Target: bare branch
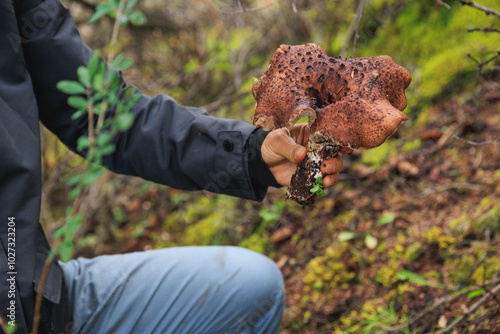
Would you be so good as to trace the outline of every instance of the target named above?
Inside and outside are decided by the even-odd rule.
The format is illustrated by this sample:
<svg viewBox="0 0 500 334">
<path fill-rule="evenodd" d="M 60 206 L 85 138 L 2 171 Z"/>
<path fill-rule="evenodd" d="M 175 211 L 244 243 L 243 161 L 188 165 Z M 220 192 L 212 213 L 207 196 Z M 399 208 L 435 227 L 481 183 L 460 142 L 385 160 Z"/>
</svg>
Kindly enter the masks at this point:
<svg viewBox="0 0 500 334">
<path fill-rule="evenodd" d="M 455 134 L 453 134 L 453 138 L 460 141 L 467 143 L 474 146 L 479 146 L 488 145 L 500 141 L 500 138 L 499 138 L 492 140 L 480 142 L 476 142 L 465 139 L 460 137 Z"/>
<path fill-rule="evenodd" d="M 366 5 L 366 0 L 360 0 L 355 16 L 350 25 L 340 52 L 341 57 L 347 57 L 347 49 L 351 39 L 353 39 L 353 57 L 355 56 L 355 52 L 357 41 L 359 37 L 358 33 L 360 24 L 362 17 L 365 5 Z"/>
<path fill-rule="evenodd" d="M 499 17 L 500 17 L 500 12 L 494 10 L 488 7 L 478 4 L 473 1 L 471 1 L 459 0 L 459 1 L 462 5 L 466 5 L 477 9 L 484 12 L 487 15 L 493 15 Z"/>
<path fill-rule="evenodd" d="M 500 57 L 500 51 L 495 55 L 488 59 L 482 62 L 473 57 L 469 54 L 467 54 L 467 58 L 468 57 L 474 61 L 477 65 L 476 68 L 478 72 L 477 75 L 476 82 L 476 86 L 479 82 L 479 80 L 482 74 L 483 67 L 493 61 Z"/>
<path fill-rule="evenodd" d="M 49 271 L 53 258 L 53 253 L 49 253 L 45 261 L 43 269 L 38 288 L 38 291 L 36 295 L 34 315 L 33 326 L 33 334 L 37 334 L 39 330 L 39 325 L 41 308 L 45 286 Z"/>
<path fill-rule="evenodd" d="M 359 6 L 356 14 L 356 18 L 357 22 L 356 23 L 356 27 L 354 35 L 353 46 L 352 57 L 356 56 L 355 55 L 356 48 L 357 44 L 357 41 L 359 37 L 358 31 L 359 33 L 359 28 L 361 20 L 364 10 L 366 4 L 366 0 L 361 0 L 361 2 Z"/>
<path fill-rule="evenodd" d="M 467 29 L 468 32 L 474 32 L 478 31 L 483 32 L 493 32 L 500 33 L 500 29 L 488 28 L 474 28 L 470 29 Z"/>
<path fill-rule="evenodd" d="M 237 0 L 238 5 L 240 9 L 240 11 L 245 12 L 245 7 L 243 5 L 241 0 Z"/>
<path fill-rule="evenodd" d="M 422 192 L 418 197 L 419 198 L 423 198 L 428 196 L 434 193 L 437 193 L 455 189 L 461 189 L 476 190 L 480 187 L 479 186 L 471 183 L 459 182 L 450 182 L 452 183 L 444 184 L 435 187 L 432 189 L 427 189 L 423 191 Z"/>
<path fill-rule="evenodd" d="M 253 7 L 255 8 L 249 7 L 244 7 L 241 1 L 242 0 L 237 0 L 239 9 L 238 11 L 230 11 L 220 10 L 221 15 L 222 14 L 235 14 L 247 12 L 254 12 L 266 9 L 280 2 L 280 0 L 276 0 L 268 3 L 267 4 L 260 7 Z"/>
<path fill-rule="evenodd" d="M 453 9 L 451 7 L 451 6 L 444 2 L 445 1 L 440 0 L 436 0 L 437 3 L 442 6 L 448 9 L 449 10 Z"/>
</svg>

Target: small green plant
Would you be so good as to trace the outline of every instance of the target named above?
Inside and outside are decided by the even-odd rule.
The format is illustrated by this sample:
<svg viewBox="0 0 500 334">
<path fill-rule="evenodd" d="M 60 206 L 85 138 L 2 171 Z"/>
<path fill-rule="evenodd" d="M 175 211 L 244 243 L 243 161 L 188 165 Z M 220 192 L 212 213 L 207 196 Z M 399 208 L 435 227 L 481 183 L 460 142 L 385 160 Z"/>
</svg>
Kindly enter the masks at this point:
<svg viewBox="0 0 500 334">
<path fill-rule="evenodd" d="M 130 22 L 134 24 L 141 24 L 145 22 L 145 16 L 140 12 L 133 9 L 139 0 L 108 0 L 105 4 L 97 6 L 97 12 L 90 18 L 89 23 L 95 22 L 106 14 L 115 20 L 110 43 L 110 47 L 106 64 L 100 57 L 99 51 L 95 51 L 90 58 L 87 66 L 80 66 L 77 70 L 77 81 L 71 80 L 63 80 L 57 83 L 57 88 L 68 96 L 68 105 L 76 110 L 72 116 L 73 121 L 86 117 L 88 125 L 87 132 L 77 139 L 77 151 L 83 155 L 89 164 L 87 171 L 73 176 L 66 182 L 72 189 L 69 194 L 69 199 L 73 201 L 72 205 L 67 207 L 65 224 L 55 231 L 53 236 L 56 241 L 56 245 L 52 249 L 45 263 L 36 299 L 33 326 L 33 334 L 37 334 L 42 296 L 50 264 L 57 254 L 63 262 L 71 260 L 74 249 L 74 235 L 83 220 L 83 215 L 78 212 L 83 201 L 83 193 L 106 171 L 102 166 L 104 157 L 114 152 L 116 148 L 112 141 L 119 132 L 128 130 L 132 126 L 134 119 L 131 111 L 142 95 L 133 88 L 121 89 L 122 80 L 118 71 L 126 69 L 132 65 L 133 61 L 129 59 L 125 59 L 122 54 L 115 55 L 115 51 L 120 28 Z"/>
<path fill-rule="evenodd" d="M 100 176 L 104 174 L 105 170 L 102 166 L 104 156 L 112 153 L 116 150 L 113 140 L 119 132 L 128 130 L 132 126 L 134 119 L 131 110 L 141 97 L 140 93 L 131 87 L 121 91 L 121 79 L 119 71 L 129 68 L 134 62 L 130 59 L 125 59 L 122 54 L 115 55 L 115 50 L 119 29 L 127 23 L 140 24 L 144 23 L 143 14 L 133 9 L 138 0 L 109 0 L 104 4 L 99 5 L 95 14 L 90 18 L 89 23 L 93 23 L 105 15 L 115 19 L 107 61 L 107 65 L 100 57 L 99 51 L 95 51 L 91 57 L 87 66 L 80 66 L 77 70 L 78 81 L 66 80 L 58 82 L 57 88 L 68 96 L 68 105 L 76 109 L 72 116 L 74 120 L 84 117 L 88 117 L 88 124 L 87 133 L 79 137 L 77 141 L 77 151 L 84 155 L 89 164 L 87 172 L 74 175 L 66 182 L 72 189 L 68 195 L 74 204 L 66 209 L 66 223 L 54 233 L 54 239 L 60 240 L 54 250 L 63 262 L 70 260 L 74 249 L 73 236 L 83 220 L 83 215 L 77 212 L 81 206 L 83 192 L 90 186 L 95 183 Z"/>
<path fill-rule="evenodd" d="M 372 235 L 372 231 L 378 226 L 392 223 L 396 218 L 394 213 L 389 212 L 382 215 L 376 223 L 372 225 L 372 226 L 368 232 L 359 232 L 343 231 L 339 233 L 338 238 L 337 236 L 338 241 L 348 241 L 352 239 L 359 238 L 364 239 L 365 245 L 370 249 L 375 249 L 378 244 L 378 239 Z"/>
<path fill-rule="evenodd" d="M 423 286 L 428 286 L 430 287 L 446 289 L 448 287 L 445 285 L 441 284 L 430 281 L 423 277 L 413 272 L 406 270 L 402 270 L 398 272 L 396 276 L 398 280 L 403 281 L 408 281 L 415 284 Z"/>
<path fill-rule="evenodd" d="M 315 180 L 315 182 L 313 188 L 310 189 L 310 192 L 317 195 L 317 196 L 322 197 L 325 195 L 324 189 L 324 185 L 322 177 L 317 177 Z"/>
</svg>

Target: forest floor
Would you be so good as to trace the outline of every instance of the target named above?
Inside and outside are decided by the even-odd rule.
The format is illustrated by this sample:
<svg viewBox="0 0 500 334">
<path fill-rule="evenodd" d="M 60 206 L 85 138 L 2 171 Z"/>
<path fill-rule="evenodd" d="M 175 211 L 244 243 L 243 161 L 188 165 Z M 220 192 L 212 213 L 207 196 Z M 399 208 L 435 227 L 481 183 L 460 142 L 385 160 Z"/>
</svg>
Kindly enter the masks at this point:
<svg viewBox="0 0 500 334">
<path fill-rule="evenodd" d="M 424 126 L 412 130 L 411 135 L 399 139 L 400 145 L 388 158 L 388 165 L 375 170 L 362 163 L 359 154 L 345 157 L 340 184 L 313 208 L 305 211 L 302 216 L 292 213 L 285 216 L 274 236 L 277 246 L 276 257 L 285 278 L 287 292 L 286 333 L 372 333 L 385 332 L 417 333 L 447 331 L 461 333 L 500 333 L 500 154 L 500 84 L 488 82 L 472 96 L 458 96 L 433 108 Z"/>
<path fill-rule="evenodd" d="M 275 260 L 284 275 L 287 293 L 283 333 L 500 333 L 500 158 L 500 83 L 486 82 L 472 92 L 464 93 L 436 105 L 418 120 L 407 123 L 395 138 L 373 151 L 355 151 L 351 156 L 345 156 L 339 184 L 332 188 L 311 208 L 304 208 L 283 199 L 283 190 L 271 189 L 263 205 L 242 200 L 233 200 L 226 197 L 215 206 L 211 206 L 213 195 L 205 194 L 189 208 L 182 205 L 184 193 L 176 190 L 146 185 L 142 194 L 131 194 L 127 189 L 109 196 L 110 206 L 122 205 L 126 220 L 135 224 L 119 223 L 121 216 L 113 211 L 113 218 L 119 222 L 107 233 L 93 227 L 92 219 L 83 236 L 97 234 L 96 246 L 84 246 L 77 255 L 92 256 L 104 253 L 119 253 L 186 244 L 227 243 L 227 239 L 217 241 L 222 232 L 207 227 L 209 217 L 219 229 L 221 216 L 230 221 L 229 229 L 237 229 L 231 243 L 250 247 L 262 242 L 261 251 Z M 204 241 L 186 236 L 191 230 L 203 235 Z M 140 224 L 136 223 L 140 212 L 150 216 Z M 245 240 L 250 229 L 256 237 L 249 242 Z M 184 229 L 178 226 L 182 219 L 188 223 Z M 199 220 L 199 224 L 190 229 L 189 224 Z M 114 187 L 126 178 L 114 180 Z M 263 219 L 273 223 L 262 224 Z"/>
</svg>

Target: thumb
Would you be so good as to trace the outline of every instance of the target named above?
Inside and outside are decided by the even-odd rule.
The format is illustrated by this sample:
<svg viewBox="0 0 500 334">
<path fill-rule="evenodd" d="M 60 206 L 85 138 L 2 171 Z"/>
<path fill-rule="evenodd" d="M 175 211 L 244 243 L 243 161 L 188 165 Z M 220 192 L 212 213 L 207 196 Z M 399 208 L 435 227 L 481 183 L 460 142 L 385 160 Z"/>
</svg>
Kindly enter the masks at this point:
<svg viewBox="0 0 500 334">
<path fill-rule="evenodd" d="M 277 149 L 281 155 L 285 157 L 288 160 L 292 162 L 297 163 L 301 162 L 305 158 L 307 151 L 305 147 L 298 144 L 287 134 L 282 134 L 282 140 L 279 141 L 279 145 Z"/>
<path fill-rule="evenodd" d="M 294 163 L 299 163 L 304 159 L 307 153 L 306 148 L 296 143 L 292 137 L 291 138 L 287 130 L 285 128 L 271 131 L 265 139 L 262 145 L 261 152 L 263 160 L 270 166 L 283 163 L 285 159 Z"/>
<path fill-rule="evenodd" d="M 289 151 L 289 155 L 285 155 L 286 158 L 291 161 L 295 163 L 300 163 L 305 157 L 307 153 L 307 152 L 306 148 L 300 145 L 296 144 L 295 144 L 291 146 Z"/>
</svg>

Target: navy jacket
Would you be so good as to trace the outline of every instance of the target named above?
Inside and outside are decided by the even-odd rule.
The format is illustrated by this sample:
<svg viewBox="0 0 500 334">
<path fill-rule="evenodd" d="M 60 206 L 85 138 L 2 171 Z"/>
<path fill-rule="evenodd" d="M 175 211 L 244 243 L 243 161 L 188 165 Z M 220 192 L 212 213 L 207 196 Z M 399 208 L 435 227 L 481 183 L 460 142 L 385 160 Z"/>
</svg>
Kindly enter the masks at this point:
<svg viewBox="0 0 500 334">
<path fill-rule="evenodd" d="M 76 149 L 76 139 L 87 131 L 87 119 L 72 120 L 73 109 L 67 106 L 67 96 L 56 89 L 56 83 L 61 80 L 76 80 L 77 67 L 88 63 L 92 51 L 82 42 L 74 22 L 66 8 L 57 0 L 0 0 L 0 243 L 0 311 L 9 322 L 15 316 L 17 333 L 28 333 L 32 326 L 35 295 L 49 247 L 39 222 L 41 179 L 39 120 L 72 150 Z M 276 184 L 268 169 L 260 158 L 260 145 L 266 134 L 248 124 L 233 120 L 213 118 L 201 109 L 182 106 L 166 95 L 158 95 L 153 97 L 143 96 L 134 110 L 135 122 L 131 130 L 119 134 L 115 140 L 116 151 L 105 159 L 105 164 L 110 170 L 120 173 L 139 176 L 145 179 L 185 190 L 201 189 L 260 201 L 266 193 L 267 185 Z M 62 270 L 53 263 L 43 296 L 53 304 L 61 303 Z M 259 179 L 250 177 L 261 174 Z"/>
</svg>

